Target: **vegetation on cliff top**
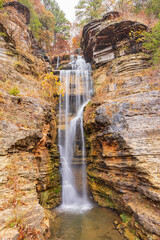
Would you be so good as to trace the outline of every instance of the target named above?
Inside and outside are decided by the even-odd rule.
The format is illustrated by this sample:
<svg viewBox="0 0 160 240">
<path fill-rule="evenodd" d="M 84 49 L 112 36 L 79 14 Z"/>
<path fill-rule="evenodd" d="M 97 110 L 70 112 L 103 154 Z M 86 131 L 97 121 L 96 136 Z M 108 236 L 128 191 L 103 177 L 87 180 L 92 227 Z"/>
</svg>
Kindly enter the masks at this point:
<svg viewBox="0 0 160 240">
<path fill-rule="evenodd" d="M 160 14 L 159 16 L 160 8 L 160 0 L 107 0 L 109 1 L 101 0 L 95 0 L 97 1 L 89 0 L 79 0 L 78 5 L 77 3 L 76 9 L 77 25 L 82 26 L 90 21 L 94 19 L 100 19 L 106 12 L 113 11 L 118 11 L 122 13 L 122 20 L 127 19 L 134 20 L 143 23 L 148 26 L 151 30 L 144 34 L 144 40 L 145 42 L 143 46 L 146 52 L 151 53 L 152 59 L 153 64 L 160 64 Z"/>
<path fill-rule="evenodd" d="M 148 20 L 150 18 L 149 14 L 158 18 L 158 17 L 160 10 L 160 1 L 158 0 L 106 0 L 108 1 L 102 0 L 95 0 L 97 1 L 89 0 L 79 0 L 79 1 L 76 7 L 75 6 L 76 12 L 77 20 L 80 25 L 82 25 L 92 20 L 97 18 L 101 18 L 106 12 L 113 11 L 119 11 L 126 14 L 126 12 L 130 13 L 134 13 L 136 14 L 140 12 L 144 15 L 144 11 L 148 16 Z"/>
<path fill-rule="evenodd" d="M 152 62 L 156 65 L 160 64 L 160 20 L 156 25 L 152 30 L 152 31 L 145 34 L 145 40 L 146 40 L 144 44 L 145 49 L 151 52 L 152 60 Z"/>
<path fill-rule="evenodd" d="M 44 1 L 44 5 L 40 0 L 17 0 L 29 8 L 30 12 L 30 21 L 29 26 L 34 36 L 38 42 L 39 46 L 44 48 L 49 54 L 49 55 L 53 55 L 54 51 L 60 53 L 61 51 L 62 46 L 66 46 L 65 47 L 66 52 L 69 48 L 69 45 L 67 41 L 69 39 L 70 35 L 69 36 L 70 30 L 70 23 L 66 18 L 64 13 L 60 8 L 56 1 L 46 0 Z M 9 2 L 11 1 L 9 0 L 0 0 L 0 7 L 2 7 L 4 3 Z"/>
<path fill-rule="evenodd" d="M 72 40 L 72 50 L 75 51 L 75 49 L 80 47 L 80 41 L 82 29 L 85 24 L 94 19 L 102 18 L 105 13 L 111 11 L 118 11 L 122 12 L 122 20 L 124 15 L 127 19 L 136 20 L 145 24 L 153 29 L 149 33 L 145 34 L 145 41 L 144 48 L 151 53 L 153 60 L 153 64 L 158 64 L 160 57 L 160 48 L 159 50 L 160 42 L 160 18 L 159 14 L 160 10 L 160 0 L 96 0 L 97 1 L 89 0 L 80 0 L 75 8 L 76 10 L 76 23 L 73 27 L 77 35 L 74 36 Z M 22 3 L 27 6 L 30 10 L 31 15 L 30 24 L 30 28 L 35 38 L 37 39 L 39 46 L 44 48 L 50 56 L 62 54 L 60 53 L 64 52 L 70 52 L 71 47 L 70 38 L 70 30 L 71 24 L 66 18 L 64 12 L 60 8 L 58 4 L 55 0 L 44 0 L 43 4 L 40 0 L 18 0 Z M 3 0 L 0 0 L 0 5 L 2 8 Z M 7 2 L 11 0 L 4 0 L 4 2 Z"/>
</svg>

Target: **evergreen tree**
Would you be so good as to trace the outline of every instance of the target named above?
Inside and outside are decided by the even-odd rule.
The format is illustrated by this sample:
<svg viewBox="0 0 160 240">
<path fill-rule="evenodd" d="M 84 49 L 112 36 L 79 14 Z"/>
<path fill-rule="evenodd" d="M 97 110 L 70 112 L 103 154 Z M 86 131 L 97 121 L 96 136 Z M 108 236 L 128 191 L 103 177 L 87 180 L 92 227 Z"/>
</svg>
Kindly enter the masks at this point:
<svg viewBox="0 0 160 240">
<path fill-rule="evenodd" d="M 156 66 L 156 64 L 160 64 L 160 20 L 157 25 L 153 28 L 151 32 L 149 32 L 145 33 L 145 39 L 144 48 L 149 51 L 151 52 L 152 60 L 152 61 Z M 159 16 L 160 18 L 160 15 Z"/>
<path fill-rule="evenodd" d="M 34 8 L 34 4 L 29 0 L 19 0 L 19 2 L 20 2 L 29 8 L 30 12 L 30 27 L 32 32 L 34 36 L 34 37 L 38 39 L 39 37 L 40 31 L 42 27 L 42 25 L 39 19 L 38 15 L 35 10 Z"/>
<path fill-rule="evenodd" d="M 55 20 L 55 25 L 54 29 L 55 37 L 54 35 L 55 39 L 56 42 L 57 36 L 58 34 L 63 35 L 63 37 L 67 39 L 68 37 L 69 39 L 70 33 L 69 35 L 70 31 L 70 23 L 66 18 L 64 13 L 60 8 L 58 4 L 55 0 L 44 0 L 44 2 L 46 9 L 52 12 L 54 16 Z"/>
<path fill-rule="evenodd" d="M 79 1 L 76 7 L 75 6 L 76 12 L 77 22 L 81 25 L 82 25 L 94 19 L 101 17 L 101 7 L 103 0 L 79 0 Z"/>
</svg>

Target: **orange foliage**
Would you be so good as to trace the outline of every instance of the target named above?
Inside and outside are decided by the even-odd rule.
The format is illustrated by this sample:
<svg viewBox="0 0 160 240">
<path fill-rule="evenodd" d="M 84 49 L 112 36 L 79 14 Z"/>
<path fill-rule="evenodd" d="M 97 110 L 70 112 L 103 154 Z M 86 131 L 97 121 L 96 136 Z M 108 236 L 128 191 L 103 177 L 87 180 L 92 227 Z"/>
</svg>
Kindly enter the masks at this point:
<svg viewBox="0 0 160 240">
<path fill-rule="evenodd" d="M 74 53 L 76 50 L 76 49 L 80 48 L 80 39 L 81 39 L 79 35 L 76 35 L 76 36 L 72 38 L 72 49 Z"/>
<path fill-rule="evenodd" d="M 33 228 L 34 229 L 28 228 L 23 227 L 25 226 L 21 226 L 19 230 L 19 235 L 17 239 L 17 240 L 21 240 L 26 239 L 26 238 L 32 240 L 30 239 L 34 240 L 38 240 L 40 235 L 40 232 Z"/>
</svg>

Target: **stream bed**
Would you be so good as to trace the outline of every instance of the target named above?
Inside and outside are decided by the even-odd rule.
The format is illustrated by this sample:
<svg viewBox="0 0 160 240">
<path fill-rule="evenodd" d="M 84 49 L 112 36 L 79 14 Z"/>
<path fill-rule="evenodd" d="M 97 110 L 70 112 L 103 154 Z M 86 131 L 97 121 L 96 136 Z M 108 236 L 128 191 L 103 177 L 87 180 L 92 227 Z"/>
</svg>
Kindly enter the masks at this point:
<svg viewBox="0 0 160 240">
<path fill-rule="evenodd" d="M 124 240 L 124 238 L 115 228 L 113 223 L 116 218 L 117 218 L 117 214 L 111 210 L 110 209 L 102 208 L 95 206 L 89 210 L 79 214 L 68 212 L 55 211 L 57 216 L 56 216 L 55 220 L 51 222 L 51 236 L 50 240 Z"/>
</svg>

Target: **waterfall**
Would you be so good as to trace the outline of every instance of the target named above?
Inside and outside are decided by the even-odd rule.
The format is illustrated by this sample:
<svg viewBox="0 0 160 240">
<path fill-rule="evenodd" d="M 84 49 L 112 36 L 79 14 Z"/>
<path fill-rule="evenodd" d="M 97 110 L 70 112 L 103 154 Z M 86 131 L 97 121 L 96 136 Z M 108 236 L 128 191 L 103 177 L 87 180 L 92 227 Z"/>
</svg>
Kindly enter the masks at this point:
<svg viewBox="0 0 160 240">
<path fill-rule="evenodd" d="M 85 147 L 83 127 L 83 112 L 84 108 L 88 102 L 92 93 L 91 69 L 90 64 L 86 63 L 84 59 L 79 55 L 76 60 L 72 55 L 70 65 L 72 66 L 72 70 L 60 70 L 60 76 L 61 86 L 64 92 L 64 96 L 60 95 L 59 110 L 59 129 L 58 133 L 59 143 L 59 148 L 61 161 L 62 183 L 62 200 L 61 209 L 66 210 L 76 210 L 76 211 L 89 209 L 91 205 L 88 200 L 87 195 L 86 173 L 85 156 Z"/>
<path fill-rule="evenodd" d="M 56 68 L 58 69 L 60 64 L 60 57 L 58 55 L 57 60 L 57 64 Z"/>
</svg>

